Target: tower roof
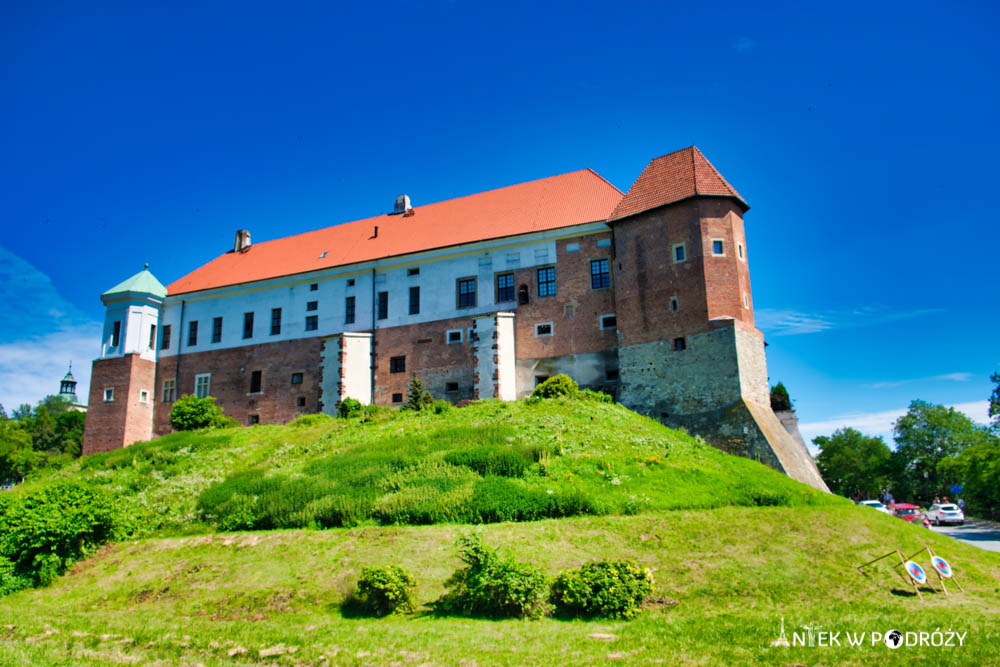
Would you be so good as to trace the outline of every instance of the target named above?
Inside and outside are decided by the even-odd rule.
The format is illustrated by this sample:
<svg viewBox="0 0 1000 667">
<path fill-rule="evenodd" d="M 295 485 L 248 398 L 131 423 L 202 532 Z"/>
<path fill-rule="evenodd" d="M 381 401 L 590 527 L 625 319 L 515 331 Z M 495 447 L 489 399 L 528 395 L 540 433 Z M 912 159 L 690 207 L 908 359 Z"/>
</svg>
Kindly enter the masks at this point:
<svg viewBox="0 0 1000 667">
<path fill-rule="evenodd" d="M 138 293 L 147 294 L 163 298 L 167 296 L 167 290 L 149 270 L 148 271 L 148 263 L 143 270 L 108 290 L 102 294 L 102 298 L 120 294 L 133 293 Z"/>
<path fill-rule="evenodd" d="M 610 216 L 612 221 L 696 196 L 715 196 L 730 197 L 738 201 L 747 210 L 749 205 L 694 145 L 651 160 Z"/>
</svg>

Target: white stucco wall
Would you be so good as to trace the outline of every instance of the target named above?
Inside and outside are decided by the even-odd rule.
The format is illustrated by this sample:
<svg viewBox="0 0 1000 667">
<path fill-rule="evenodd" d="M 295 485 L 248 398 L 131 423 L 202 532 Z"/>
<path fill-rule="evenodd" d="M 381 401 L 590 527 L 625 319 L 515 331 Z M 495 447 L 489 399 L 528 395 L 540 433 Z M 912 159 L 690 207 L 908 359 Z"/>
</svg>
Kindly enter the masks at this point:
<svg viewBox="0 0 1000 667">
<path fill-rule="evenodd" d="M 156 361 L 156 350 L 149 347 L 150 325 L 157 325 L 157 338 L 159 338 L 159 309 L 154 305 L 143 300 L 127 300 L 109 303 L 106 310 L 100 357 L 105 358 L 119 357 L 129 354 L 139 353 L 142 359 Z M 118 347 L 112 346 L 115 321 L 121 322 L 120 340 Z"/>
<path fill-rule="evenodd" d="M 516 376 L 515 323 L 515 313 L 498 313 L 496 317 L 498 337 L 498 366 L 499 390 L 497 398 L 507 401 L 516 400 L 517 396 Z"/>
</svg>

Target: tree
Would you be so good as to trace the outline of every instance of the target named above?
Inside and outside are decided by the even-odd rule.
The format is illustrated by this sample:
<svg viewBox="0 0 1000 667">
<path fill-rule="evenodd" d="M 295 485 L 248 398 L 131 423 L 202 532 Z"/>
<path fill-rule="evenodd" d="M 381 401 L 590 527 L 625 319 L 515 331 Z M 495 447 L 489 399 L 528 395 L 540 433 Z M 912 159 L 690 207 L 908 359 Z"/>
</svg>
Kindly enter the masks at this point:
<svg viewBox="0 0 1000 667">
<path fill-rule="evenodd" d="M 8 419 L 0 419 L 0 482 L 9 479 L 23 479 L 31 470 L 42 465 L 46 458 L 44 454 L 33 449 L 31 435 L 16 422 Z"/>
<path fill-rule="evenodd" d="M 792 402 L 786 388 L 780 380 L 770 391 L 770 401 L 773 412 L 792 411 Z"/>
<path fill-rule="evenodd" d="M 817 465 L 825 482 L 833 492 L 840 495 L 857 499 L 874 498 L 886 483 L 886 465 L 890 458 L 891 452 L 881 437 L 869 437 L 852 428 L 844 428 L 836 431 L 832 437 L 823 436 L 817 437 L 812 442 L 822 450 L 817 458 Z"/>
<path fill-rule="evenodd" d="M 938 463 L 938 472 L 940 476 L 953 480 L 963 486 L 962 495 L 966 502 L 966 510 L 982 517 L 1000 519 L 1000 437 L 988 435 L 983 441 L 966 448 L 957 456 L 943 459 Z"/>
<path fill-rule="evenodd" d="M 938 464 L 946 458 L 956 456 L 968 447 L 983 442 L 987 435 L 986 430 L 976 424 L 964 414 L 952 408 L 916 400 L 911 403 L 908 413 L 897 420 L 894 426 L 894 435 L 897 445 L 890 462 L 890 472 L 898 498 L 908 497 L 913 501 L 929 502 L 936 496 L 947 495 L 947 479 L 939 473 Z"/>
<path fill-rule="evenodd" d="M 407 396 L 408 400 L 405 408 L 418 411 L 429 409 L 433 406 L 433 398 L 429 392 L 415 374 L 412 374 L 411 380 Z"/>
<path fill-rule="evenodd" d="M 991 427 L 1000 434 L 1000 373 L 994 373 L 990 379 L 996 384 L 989 399 L 989 416 L 991 419 Z"/>
<path fill-rule="evenodd" d="M 179 431 L 193 430 L 212 427 L 226 427 L 238 425 L 235 420 L 224 415 L 222 407 L 215 405 L 215 397 L 210 396 L 202 398 L 192 395 L 184 395 L 175 402 L 170 413 L 170 424 L 173 429 Z"/>
</svg>

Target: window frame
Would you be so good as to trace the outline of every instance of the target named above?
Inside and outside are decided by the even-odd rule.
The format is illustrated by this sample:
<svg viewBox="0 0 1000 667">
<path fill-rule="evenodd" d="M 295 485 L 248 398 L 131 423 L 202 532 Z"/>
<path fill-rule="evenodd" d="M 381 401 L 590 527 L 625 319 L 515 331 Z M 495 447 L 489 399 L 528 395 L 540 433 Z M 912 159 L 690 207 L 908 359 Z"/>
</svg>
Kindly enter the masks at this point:
<svg viewBox="0 0 1000 667">
<path fill-rule="evenodd" d="M 199 398 L 204 398 L 211 395 L 211 373 L 200 373 L 194 375 L 194 395 Z M 205 391 L 204 395 L 200 393 L 201 388 L 200 385 L 202 380 L 204 380 Z"/>
<path fill-rule="evenodd" d="M 682 336 L 683 337 L 674 337 L 672 344 L 672 351 L 682 351 L 686 350 L 686 338 Z"/>
<path fill-rule="evenodd" d="M 679 312 L 679 298 L 676 296 L 671 296 L 669 300 L 669 308 L 670 312 Z"/>
<path fill-rule="evenodd" d="M 536 268 L 536 274 L 537 292 L 538 298 L 543 298 L 557 295 L 557 274 L 555 264 Z M 543 272 L 548 272 L 551 271 L 551 280 L 542 280 Z M 551 292 L 546 287 L 546 293 L 543 294 L 543 285 L 551 285 Z"/>
<path fill-rule="evenodd" d="M 711 248 L 711 255 L 714 257 L 726 257 L 725 248 L 725 238 L 710 238 Z M 716 244 L 719 244 L 720 252 L 716 252 Z"/>
<path fill-rule="evenodd" d="M 139 394 L 139 402 L 144 403 L 149 403 L 149 391 L 146 389 L 140 389 Z"/>
<path fill-rule="evenodd" d="M 103 402 L 108 403 L 116 401 L 114 397 L 114 393 L 115 388 L 113 387 L 104 387 L 104 395 Z"/>
<path fill-rule="evenodd" d="M 176 379 L 167 379 L 162 382 L 162 403 L 171 403 L 176 401 Z"/>
<path fill-rule="evenodd" d="M 262 370 L 251 370 L 250 386 L 248 394 L 252 395 L 263 394 L 263 374 Z M 256 381 L 256 390 L 254 389 L 255 385 Z"/>
<path fill-rule="evenodd" d="M 170 349 L 169 348 L 171 340 L 171 325 L 164 325 L 161 327 L 160 338 L 161 341 L 160 348 L 162 350 Z"/>
<path fill-rule="evenodd" d="M 495 284 L 495 303 L 509 303 L 516 302 L 517 297 L 516 292 L 515 276 L 514 272 L 504 272 L 495 274 L 494 286 Z M 500 280 L 509 278 L 509 285 L 500 286 Z M 502 298 L 502 291 L 509 291 L 510 298 Z"/>
<path fill-rule="evenodd" d="M 243 339 L 251 339 L 253 336 L 254 324 L 255 316 L 254 312 L 244 312 L 243 335 Z"/>
<path fill-rule="evenodd" d="M 548 321 L 546 322 L 538 322 L 534 324 L 534 331 L 535 337 L 550 337 L 554 336 L 554 321 Z M 549 333 L 539 333 L 539 328 L 545 326 L 549 327 Z"/>
<path fill-rule="evenodd" d="M 671 251 L 672 263 L 675 264 L 682 263 L 687 261 L 686 242 L 674 244 L 671 247 Z M 677 250 L 680 249 L 681 253 L 681 257 L 679 260 L 677 257 Z"/>
<path fill-rule="evenodd" d="M 392 393 L 391 400 L 392 404 L 399 404 L 403 403 L 403 395 L 400 391 L 396 393 Z"/>
<path fill-rule="evenodd" d="M 113 322 L 113 328 L 110 347 L 115 348 L 119 347 L 121 341 L 122 321 L 118 320 Z"/>
<path fill-rule="evenodd" d="M 404 355 L 396 356 L 390 357 L 389 362 L 389 370 L 390 374 L 406 373 L 406 356 Z"/>
<path fill-rule="evenodd" d="M 456 279 L 456 309 L 462 310 L 477 307 L 477 294 L 478 288 L 476 276 L 468 276 Z M 463 285 L 471 285 L 471 291 L 462 292 Z M 468 301 L 471 294 L 471 303 L 465 303 L 463 306 L 463 301 Z"/>
<path fill-rule="evenodd" d="M 219 316 L 213 318 L 212 329 L 212 333 L 210 339 L 210 343 L 217 343 L 221 342 L 223 323 L 223 318 Z"/>
<path fill-rule="evenodd" d="M 416 315 L 420 314 L 420 286 L 409 286 L 409 304 L 408 315 Z"/>
<path fill-rule="evenodd" d="M 305 319 L 305 331 L 314 331 L 318 330 L 318 315 L 308 315 Z"/>
<path fill-rule="evenodd" d="M 294 386 L 297 385 L 302 385 L 304 382 L 304 372 L 292 372 L 290 380 L 290 384 Z"/>
<path fill-rule="evenodd" d="M 156 344 L 156 336 L 157 324 L 150 324 L 150 330 L 149 345 L 148 349 L 155 350 Z"/>
<path fill-rule="evenodd" d="M 590 269 L 591 291 L 602 290 L 611 288 L 610 264 L 610 258 L 606 257 L 590 258 Z M 595 264 L 599 267 L 603 263 L 604 272 L 594 273 Z M 604 283 L 595 285 L 595 278 L 600 278 L 599 283 Z"/>
<path fill-rule="evenodd" d="M 281 331 L 282 307 L 271 308 L 271 322 L 270 335 L 280 335 Z"/>
<path fill-rule="evenodd" d="M 603 331 L 610 330 L 617 330 L 616 313 L 610 313 L 608 314 L 604 314 L 599 316 L 599 329 Z M 607 326 L 605 321 L 608 317 L 614 320 L 614 324 L 610 326 Z"/>
<path fill-rule="evenodd" d="M 311 312 L 318 311 L 318 301 L 309 301 L 306 305 L 306 311 Z"/>
<path fill-rule="evenodd" d="M 188 347 L 192 347 L 197 346 L 198 332 L 198 320 L 193 320 L 189 322 L 188 341 Z"/>
<path fill-rule="evenodd" d="M 451 330 L 447 330 L 445 338 L 446 340 L 446 344 L 459 344 L 463 342 L 464 338 L 464 329 L 453 329 Z M 457 333 L 458 335 L 457 340 L 452 340 L 452 335 Z"/>
<path fill-rule="evenodd" d="M 381 291 L 377 293 L 377 320 L 388 320 L 389 300 L 389 295 L 388 291 Z"/>
</svg>

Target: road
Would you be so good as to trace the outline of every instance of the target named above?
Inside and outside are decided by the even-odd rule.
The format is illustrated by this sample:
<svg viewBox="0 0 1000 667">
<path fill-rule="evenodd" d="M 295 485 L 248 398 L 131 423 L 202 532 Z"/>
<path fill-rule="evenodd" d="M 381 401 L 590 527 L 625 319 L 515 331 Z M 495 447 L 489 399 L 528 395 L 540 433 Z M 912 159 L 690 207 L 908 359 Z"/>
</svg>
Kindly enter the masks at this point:
<svg viewBox="0 0 1000 667">
<path fill-rule="evenodd" d="M 932 526 L 931 530 L 939 533 L 945 534 L 980 548 L 1000 553 L 1000 524 L 978 519 L 967 519 L 966 524 L 959 526 Z"/>
</svg>

